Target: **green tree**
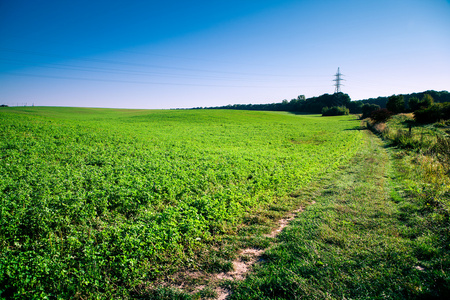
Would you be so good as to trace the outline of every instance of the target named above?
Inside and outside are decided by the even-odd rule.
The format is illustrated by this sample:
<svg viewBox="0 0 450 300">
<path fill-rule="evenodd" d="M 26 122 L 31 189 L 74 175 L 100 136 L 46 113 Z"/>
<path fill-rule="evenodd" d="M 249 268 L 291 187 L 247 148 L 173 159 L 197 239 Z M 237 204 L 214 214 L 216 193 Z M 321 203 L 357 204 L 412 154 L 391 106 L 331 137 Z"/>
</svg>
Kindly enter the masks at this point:
<svg viewBox="0 0 450 300">
<path fill-rule="evenodd" d="M 336 93 L 332 95 L 332 102 L 333 106 L 347 106 L 351 101 L 351 99 L 349 95 L 341 92 L 340 93 Z"/>
<path fill-rule="evenodd" d="M 409 108 L 411 111 L 415 111 L 419 109 L 420 108 L 420 104 L 421 100 L 416 97 L 413 97 L 409 99 L 408 104 Z"/>
<path fill-rule="evenodd" d="M 301 101 L 305 101 L 306 99 L 305 95 L 299 95 L 297 98 L 297 100 Z"/>
<path fill-rule="evenodd" d="M 322 108 L 322 116 L 333 116 L 344 115 L 348 115 L 349 113 L 349 109 L 344 106 L 335 106 L 331 107 L 326 107 Z"/>
<path fill-rule="evenodd" d="M 387 109 L 395 114 L 397 114 L 403 112 L 405 108 L 405 102 L 403 96 L 404 95 L 393 95 L 389 97 L 386 106 Z"/>
<path fill-rule="evenodd" d="M 372 112 L 376 111 L 380 109 L 380 106 L 375 104 L 374 104 L 364 103 L 361 108 L 362 114 L 361 119 L 364 119 L 370 117 Z"/>
<path fill-rule="evenodd" d="M 372 112 L 370 118 L 376 123 L 385 122 L 391 117 L 392 113 L 392 112 L 384 108 L 385 109 L 380 109 Z"/>
<path fill-rule="evenodd" d="M 420 103 L 421 103 L 421 107 L 427 107 L 425 108 L 429 107 L 434 104 L 434 100 L 432 96 L 428 94 L 425 94 L 422 99 Z"/>
<path fill-rule="evenodd" d="M 434 104 L 434 100 L 432 96 L 428 94 L 424 94 L 423 98 L 421 100 L 416 97 L 411 98 L 408 103 L 409 109 L 414 112 L 420 109 L 428 108 Z"/>
<path fill-rule="evenodd" d="M 414 112 L 414 116 L 415 120 L 419 123 L 432 123 L 436 122 L 440 120 L 446 120 L 450 119 L 450 102 L 445 102 L 447 103 L 436 103 L 432 104 L 428 107 L 423 107 L 419 109 Z"/>
</svg>

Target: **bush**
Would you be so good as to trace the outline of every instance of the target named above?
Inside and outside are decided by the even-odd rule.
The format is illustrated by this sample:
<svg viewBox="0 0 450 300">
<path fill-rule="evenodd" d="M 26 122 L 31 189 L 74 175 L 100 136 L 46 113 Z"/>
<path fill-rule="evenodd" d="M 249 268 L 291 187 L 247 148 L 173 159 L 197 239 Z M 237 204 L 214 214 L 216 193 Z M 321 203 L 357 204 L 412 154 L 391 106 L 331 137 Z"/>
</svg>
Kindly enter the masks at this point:
<svg viewBox="0 0 450 300">
<path fill-rule="evenodd" d="M 333 116 L 344 115 L 348 115 L 349 113 L 349 109 L 343 106 L 335 106 L 331 107 L 324 107 L 322 110 L 322 116 Z"/>
<path fill-rule="evenodd" d="M 437 122 L 441 120 L 446 120 L 450 119 L 450 103 L 446 102 L 448 103 L 435 103 L 430 106 L 426 108 L 422 108 L 414 112 L 414 117 L 417 123 L 432 123 Z"/>
<path fill-rule="evenodd" d="M 370 117 L 375 123 L 386 122 L 393 114 L 392 112 L 384 108 L 385 109 L 380 109 L 372 112 L 370 116 Z"/>
<path fill-rule="evenodd" d="M 363 105 L 361 109 L 362 110 L 362 114 L 361 119 L 363 119 L 367 118 L 371 116 L 372 112 L 379 110 L 381 108 L 379 105 L 373 104 L 369 104 L 367 103 Z"/>
</svg>

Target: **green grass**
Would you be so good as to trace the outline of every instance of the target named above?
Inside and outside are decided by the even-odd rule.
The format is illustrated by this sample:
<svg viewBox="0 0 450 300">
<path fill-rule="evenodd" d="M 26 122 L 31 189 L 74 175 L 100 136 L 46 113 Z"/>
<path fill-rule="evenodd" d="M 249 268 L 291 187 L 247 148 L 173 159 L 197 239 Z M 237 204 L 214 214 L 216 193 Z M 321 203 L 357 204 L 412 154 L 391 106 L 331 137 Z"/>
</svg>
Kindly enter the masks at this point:
<svg viewBox="0 0 450 300">
<path fill-rule="evenodd" d="M 278 243 L 266 253 L 264 259 L 244 281 L 224 283 L 232 289 L 231 299 L 419 299 L 448 298 L 450 293 L 448 216 L 422 201 L 414 192 L 405 193 L 409 190 L 422 191 L 418 186 L 407 186 L 414 181 L 419 185 L 429 186 L 430 182 L 419 169 L 426 164 L 412 165 L 406 158 L 406 153 L 392 149 L 388 153 L 374 136 L 368 136 L 366 146 L 346 167 L 309 187 L 308 195 L 317 202 L 309 207 L 278 237 Z M 448 193 L 448 182 L 440 181 L 442 193 Z"/>
<path fill-rule="evenodd" d="M 182 111 L 165 111 L 29 107 L 25 108 L 1 108 L 0 114 L 0 297 L 18 299 L 40 298 L 123 298 L 178 294 L 169 289 L 159 288 L 158 284 L 185 270 L 202 270 L 206 272 L 219 272 L 229 269 L 237 248 L 249 245 L 266 247 L 271 243 L 260 236 L 273 222 L 302 201 L 299 191 L 347 163 L 363 145 L 357 121 L 351 116 L 324 118 L 317 115 L 302 116 L 283 113 L 214 110 Z"/>
<path fill-rule="evenodd" d="M 443 122 L 432 124 L 423 125 L 415 122 L 411 114 L 407 115 L 404 114 L 395 115 L 385 123 L 385 127 L 382 131 L 382 136 L 392 145 L 405 149 L 426 152 L 432 152 L 441 139 L 448 138 L 448 130 L 446 122 Z"/>
</svg>

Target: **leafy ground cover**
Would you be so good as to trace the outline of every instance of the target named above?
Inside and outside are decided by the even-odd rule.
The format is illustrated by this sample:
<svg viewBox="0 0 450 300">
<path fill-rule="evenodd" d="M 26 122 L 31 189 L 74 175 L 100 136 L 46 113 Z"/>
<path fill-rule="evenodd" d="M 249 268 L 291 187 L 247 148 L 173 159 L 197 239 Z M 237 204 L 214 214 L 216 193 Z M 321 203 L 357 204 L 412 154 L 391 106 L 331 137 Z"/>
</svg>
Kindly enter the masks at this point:
<svg viewBox="0 0 450 300">
<path fill-rule="evenodd" d="M 366 147 L 345 167 L 308 187 L 307 197 L 316 201 L 282 232 L 277 242 L 265 255 L 264 262 L 255 266 L 255 271 L 249 274 L 246 280 L 227 283 L 232 292 L 230 299 L 446 299 L 450 297 L 449 217 L 447 209 L 450 187 L 448 177 L 439 165 L 428 156 L 419 153 L 421 157 L 401 149 L 391 148 L 386 149 L 376 137 L 368 135 Z"/>
<path fill-rule="evenodd" d="M 76 298 L 148 298 L 157 283 L 168 280 L 180 270 L 205 270 L 209 272 L 219 272 L 228 269 L 236 248 L 245 243 L 268 244 L 263 240 L 246 240 L 245 235 L 259 225 L 268 224 L 301 202 L 297 192 L 347 163 L 363 145 L 361 132 L 355 129 L 359 123 L 351 116 L 324 118 L 317 115 L 303 116 L 284 113 L 214 110 L 178 111 L 163 111 L 33 107 L 29 108 L 0 108 L 0 297 L 17 299 Z M 157 291 L 164 297 L 165 289 Z"/>
</svg>

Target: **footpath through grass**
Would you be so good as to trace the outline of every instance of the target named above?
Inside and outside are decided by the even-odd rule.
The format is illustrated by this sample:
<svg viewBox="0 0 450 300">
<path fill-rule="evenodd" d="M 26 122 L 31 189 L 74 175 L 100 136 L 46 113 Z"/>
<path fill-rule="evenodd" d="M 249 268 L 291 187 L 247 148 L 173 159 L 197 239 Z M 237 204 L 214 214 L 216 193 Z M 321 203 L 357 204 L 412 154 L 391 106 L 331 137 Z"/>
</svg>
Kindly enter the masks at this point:
<svg viewBox="0 0 450 300">
<path fill-rule="evenodd" d="M 425 230 L 423 212 L 420 206 L 413 203 L 414 199 L 402 199 L 396 189 L 401 190 L 403 181 L 398 179 L 402 171 L 398 162 L 390 159 L 389 152 L 383 147 L 379 139 L 367 132 L 365 148 L 346 167 L 309 187 L 306 196 L 317 202 L 310 206 L 278 236 L 278 243 L 265 253 L 264 261 L 255 267 L 254 272 L 248 275 L 247 280 L 227 283 L 232 291 L 231 299 L 416 299 L 449 298 L 449 284 L 448 243 L 430 230 Z M 436 246 L 439 241 L 441 246 Z"/>
</svg>

